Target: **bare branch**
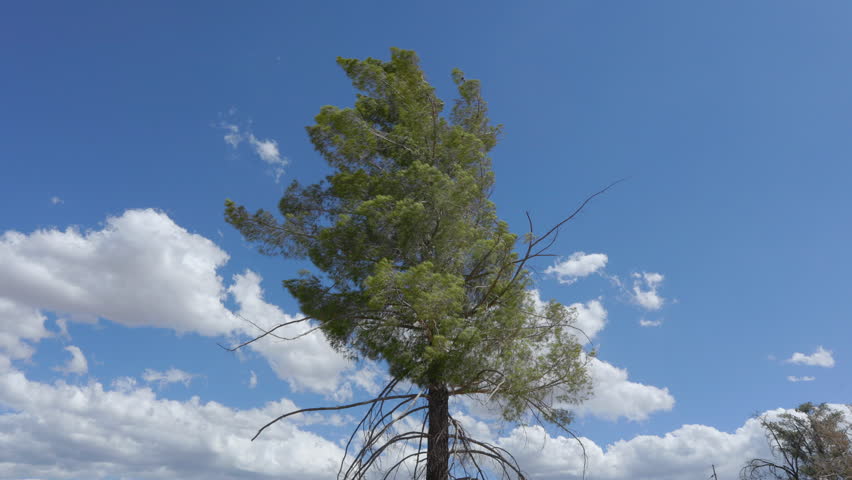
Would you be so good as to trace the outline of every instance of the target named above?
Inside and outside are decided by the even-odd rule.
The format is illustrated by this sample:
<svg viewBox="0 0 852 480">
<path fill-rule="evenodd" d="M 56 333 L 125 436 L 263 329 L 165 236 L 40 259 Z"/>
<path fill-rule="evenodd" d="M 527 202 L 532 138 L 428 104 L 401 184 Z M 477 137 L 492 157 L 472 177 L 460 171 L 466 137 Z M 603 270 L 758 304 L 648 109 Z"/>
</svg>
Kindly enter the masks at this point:
<svg viewBox="0 0 852 480">
<path fill-rule="evenodd" d="M 372 414 L 373 411 L 377 404 L 373 403 L 355 428 L 350 436 L 344 449 L 344 456 L 341 460 L 338 472 L 338 477 L 340 477 L 349 449 L 354 438 L 367 420 Z M 399 382 L 399 378 L 393 378 L 383 389 L 379 394 L 378 397 L 385 397 L 392 391 Z"/>
<path fill-rule="evenodd" d="M 289 412 L 278 417 L 261 427 L 251 440 L 253 441 L 268 427 L 281 420 L 290 416 L 302 413 L 316 411 L 325 411 L 342 410 L 389 400 L 415 397 L 414 393 L 406 395 L 397 395 L 380 398 L 376 398 L 369 400 L 346 405 L 331 407 L 315 407 L 302 409 L 291 412 Z"/>
<path fill-rule="evenodd" d="M 304 317 L 299 319 L 279 324 L 271 329 L 267 330 L 262 334 L 238 345 L 231 348 L 226 347 L 218 343 L 220 347 L 230 352 L 233 352 L 265 337 L 269 335 L 273 335 L 273 332 L 283 327 L 306 321 L 312 319 L 312 317 Z M 309 333 L 316 329 L 314 328 L 300 336 Z M 251 323 L 257 327 L 252 321 Z"/>
<path fill-rule="evenodd" d="M 601 190 L 589 196 L 583 201 L 579 207 L 567 217 L 555 225 L 542 236 L 530 243 L 533 247 L 558 230 L 563 225 L 572 219 L 581 212 L 590 201 L 596 197 L 603 194 L 616 185 L 628 179 L 626 178 L 621 178 L 611 183 Z"/>
</svg>

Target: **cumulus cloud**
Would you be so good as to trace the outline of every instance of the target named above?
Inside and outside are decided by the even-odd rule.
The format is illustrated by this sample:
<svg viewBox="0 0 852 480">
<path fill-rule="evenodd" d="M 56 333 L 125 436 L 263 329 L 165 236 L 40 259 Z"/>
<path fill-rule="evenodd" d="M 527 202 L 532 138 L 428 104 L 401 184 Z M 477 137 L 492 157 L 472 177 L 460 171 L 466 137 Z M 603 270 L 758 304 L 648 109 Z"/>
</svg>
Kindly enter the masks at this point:
<svg viewBox="0 0 852 480">
<path fill-rule="evenodd" d="M 60 330 L 57 332 L 58 336 L 70 341 L 72 338 L 68 330 L 68 320 L 64 318 L 57 318 L 55 322 L 57 327 Z"/>
<path fill-rule="evenodd" d="M 662 274 L 649 272 L 633 273 L 634 281 L 632 291 L 629 292 L 634 303 L 647 310 L 652 311 L 659 310 L 663 306 L 665 299 L 659 295 L 658 290 L 665 277 Z"/>
<path fill-rule="evenodd" d="M 540 427 L 518 428 L 498 440 L 498 445 L 513 453 L 530 477 L 545 480 L 578 480 L 584 477 L 583 446 L 587 457 L 585 478 L 591 480 L 680 480 L 686 478 L 703 478 L 709 475 L 710 464 L 715 465 L 719 478 L 736 478 L 742 465 L 749 459 L 769 455 L 764 432 L 757 419 L 750 419 L 733 433 L 722 432 L 710 426 L 698 425 L 685 425 L 662 436 L 640 435 L 628 440 L 620 440 L 603 448 L 588 438 L 582 437 L 583 447 L 573 438 L 561 435 L 552 436 Z"/>
<path fill-rule="evenodd" d="M 564 404 L 563 407 L 573 410 L 582 415 L 589 415 L 608 420 L 623 418 L 634 421 L 646 420 L 653 412 L 672 410 L 675 400 L 667 389 L 630 381 L 627 370 L 619 368 L 597 358 L 589 358 L 587 364 L 593 387 L 593 396 L 578 406 Z M 575 326 L 586 334 L 577 334 L 578 341 L 585 344 L 594 339 L 606 325 L 608 314 L 600 300 L 595 299 L 585 303 L 575 303 L 569 306 L 575 311 L 576 319 Z M 530 290 L 529 294 L 537 312 L 541 312 L 546 306 L 538 290 Z M 487 406 L 477 406 L 470 402 L 466 402 L 467 408 L 484 416 L 490 416 Z"/>
<path fill-rule="evenodd" d="M 608 259 L 606 254 L 599 253 L 587 254 L 584 252 L 576 252 L 566 259 L 556 263 L 545 270 L 545 274 L 551 274 L 555 275 L 560 283 L 565 284 L 571 284 L 580 278 L 585 277 L 602 269 L 606 266 Z"/>
<path fill-rule="evenodd" d="M 258 378 L 256 374 L 252 369 L 250 372 L 249 385 L 249 389 L 253 389 L 257 386 Z"/>
<path fill-rule="evenodd" d="M 294 338 L 285 343 L 275 338 L 267 338 L 250 344 L 248 348 L 259 353 L 267 359 L 278 377 L 289 382 L 290 386 L 297 390 L 307 388 L 313 391 L 331 395 L 341 387 L 341 374 L 346 370 L 353 368 L 353 364 L 342 355 L 334 350 L 319 331 L 305 335 L 312 327 L 308 322 L 300 322 L 275 330 L 277 337 Z M 233 283 L 228 289 L 239 306 L 239 315 L 258 324 L 260 328 L 267 330 L 279 324 L 298 319 L 285 313 L 280 308 L 263 300 L 264 292 L 260 285 L 262 278 L 251 270 L 234 276 Z M 258 330 L 249 330 L 249 334 L 255 336 L 262 332 Z"/>
<path fill-rule="evenodd" d="M 16 302 L 11 299 L 0 296 L 0 356 L 4 355 L 11 359 L 29 359 L 35 351 L 31 344 L 45 338 L 51 336 L 51 332 L 46 329 L 44 325 L 46 317 L 36 308 Z M 4 269 L 0 269 L 0 275 L 2 277 Z"/>
<path fill-rule="evenodd" d="M 796 351 L 786 362 L 795 364 L 811 366 L 816 366 L 830 368 L 835 365 L 835 361 L 833 357 L 833 352 L 825 349 L 819 345 L 813 354 L 807 355 Z"/>
<path fill-rule="evenodd" d="M 84 386 L 74 386 L 59 382 L 53 385 L 31 381 L 7 364 L 0 363 L 0 405 L 6 408 L 0 416 L 0 478 L 136 478 L 206 480 L 285 478 L 325 479 L 335 475 L 343 451 L 336 443 L 305 430 L 301 425 L 324 420 L 319 416 L 283 420 L 268 430 L 254 442 L 250 440 L 257 428 L 284 411 L 297 409 L 289 399 L 268 403 L 262 408 L 243 410 L 229 408 L 216 402 L 202 402 L 198 397 L 182 402 L 159 398 L 150 388 L 136 388 L 134 381 L 121 380 L 113 390 L 105 389 L 100 383 L 92 382 Z"/>
<path fill-rule="evenodd" d="M 250 130 L 241 131 L 240 127 L 234 124 L 224 122 L 220 125 L 226 132 L 223 138 L 225 143 L 236 149 L 241 143 L 246 142 L 252 149 L 257 156 L 270 167 L 270 171 L 275 178 L 276 183 L 280 181 L 280 177 L 285 173 L 284 167 L 289 163 L 289 160 L 281 155 L 277 141 L 273 139 L 260 139 L 253 134 Z"/>
<path fill-rule="evenodd" d="M 237 301 L 242 317 L 258 320 L 266 327 L 294 319 L 264 300 L 259 276 L 249 271 L 235 277 L 227 289 L 217 271 L 228 261 L 228 255 L 207 238 L 187 231 L 176 224 L 164 213 L 148 209 L 127 211 L 120 216 L 108 218 L 102 229 L 83 232 L 73 228 L 41 230 L 29 234 L 7 231 L 0 236 L 0 324 L 0 352 L 12 359 L 28 359 L 34 352 L 32 344 L 53 334 L 44 327 L 44 311 L 61 312 L 68 320 L 91 322 L 101 318 L 129 327 L 155 327 L 171 329 L 179 333 L 195 332 L 205 336 L 252 337 L 260 333 L 257 328 L 240 319 L 224 306 L 223 301 L 230 295 Z M 335 391 L 342 380 L 341 372 L 353 368 L 353 364 L 331 348 L 322 333 L 317 332 L 287 343 L 270 338 L 252 344 L 250 348 L 266 358 L 280 377 L 290 382 L 293 388 L 329 393 Z M 311 326 L 303 323 L 279 330 L 280 335 L 292 337 L 305 333 Z"/>
<path fill-rule="evenodd" d="M 163 372 L 151 369 L 146 369 L 142 375 L 143 380 L 149 383 L 157 383 L 161 388 L 172 383 L 181 383 L 185 386 L 188 387 L 195 375 L 189 373 L 179 369 L 171 368 Z"/>
<path fill-rule="evenodd" d="M 111 387 L 115 390 L 121 392 L 127 392 L 131 391 L 135 389 L 138 382 L 135 378 L 126 376 L 114 379 L 111 383 Z"/>
<path fill-rule="evenodd" d="M 812 376 L 803 376 L 799 377 L 795 376 L 789 376 L 788 375 L 787 380 L 791 382 L 807 382 L 814 381 L 816 378 Z"/>
<path fill-rule="evenodd" d="M 284 478 L 320 479 L 334 477 L 343 452 L 336 439 L 325 438 L 308 430 L 312 424 L 341 425 L 341 416 L 305 416 L 285 419 L 266 431 L 257 441 L 250 441 L 257 428 L 281 412 L 299 408 L 293 402 L 285 399 L 252 409 L 234 409 L 215 402 L 203 402 L 197 397 L 182 402 L 161 398 L 148 387 L 140 387 L 130 378 L 115 379 L 111 390 L 94 381 L 80 387 L 63 383 L 48 384 L 29 380 L 0 356 L 0 403 L 5 409 L 0 418 L 0 436 L 0 478 L 131 478 L 213 480 Z M 676 480 L 701 477 L 714 463 L 720 478 L 735 478 L 746 459 L 770 455 L 761 425 L 751 418 L 730 434 L 705 425 L 686 425 L 663 435 L 641 435 L 603 446 L 581 436 L 588 459 L 585 478 L 592 480 Z M 552 435 L 540 427 L 514 428 L 500 435 L 485 421 L 457 411 L 453 415 L 476 437 L 490 439 L 516 457 L 530 478 L 549 480 L 582 478 L 584 462 L 580 445 L 566 435 Z M 776 415 L 784 410 L 769 412 Z"/>
<path fill-rule="evenodd" d="M 103 229 L 83 232 L 73 228 L 39 230 L 30 234 L 8 231 L 0 235 L 0 292 L 10 302 L 29 312 L 29 323 L 39 323 L 32 313 L 33 309 L 68 313 L 72 320 L 87 321 L 104 318 L 129 327 L 148 326 L 169 328 L 181 333 L 193 331 L 210 336 L 230 333 L 240 326 L 240 322 L 221 304 L 226 292 L 216 270 L 228 260 L 228 255 L 207 238 L 189 232 L 176 224 L 166 214 L 151 209 L 126 211 L 122 216 L 108 218 Z"/>
<path fill-rule="evenodd" d="M 593 393 L 590 399 L 575 407 L 566 404 L 566 408 L 571 408 L 581 415 L 589 415 L 609 420 L 615 420 L 622 417 L 632 421 L 639 421 L 646 420 L 650 414 L 660 411 L 669 411 L 674 407 L 675 399 L 667 389 L 635 382 L 629 380 L 628 371 L 596 358 L 591 358 L 588 364 L 589 373 L 593 384 Z"/>
<path fill-rule="evenodd" d="M 65 202 L 59 197 L 57 196 L 52 196 L 50 200 L 52 205 L 57 205 Z"/>
<path fill-rule="evenodd" d="M 65 365 L 55 368 L 55 370 L 68 374 L 82 375 L 88 372 L 88 362 L 79 347 L 71 345 L 65 347 L 65 350 L 71 354 L 71 358 L 67 361 Z"/>
<path fill-rule="evenodd" d="M 673 410 L 675 399 L 668 389 L 631 381 L 627 370 L 613 365 L 597 358 L 587 358 L 587 367 L 592 386 L 592 396 L 578 405 L 557 403 L 556 406 L 570 410 L 582 417 L 588 416 L 609 421 L 615 421 L 623 418 L 630 421 L 645 421 L 654 413 Z M 467 413 L 479 419 L 494 421 L 499 420 L 499 412 L 494 404 L 488 402 L 486 394 L 469 398 L 456 399 L 456 404 L 464 408 Z"/>
<path fill-rule="evenodd" d="M 576 311 L 576 322 L 575 326 L 581 330 L 587 336 L 591 339 L 595 338 L 600 331 L 605 327 L 607 319 L 607 312 L 600 301 L 596 299 L 585 303 L 575 303 L 569 306 Z"/>
<path fill-rule="evenodd" d="M 452 413 L 452 418 L 459 422 L 470 437 L 487 442 L 494 442 L 493 435 L 491 426 L 486 422 L 460 411 L 456 411 Z"/>
<path fill-rule="evenodd" d="M 7 231 L 0 238 L 0 345 L 0 406 L 12 411 L 0 414 L 0 432 L 26 432 L 0 436 L 0 478 L 55 477 L 83 478 L 101 476 L 130 477 L 143 475 L 164 478 L 262 478 L 268 476 L 299 478 L 326 478 L 335 471 L 341 453 L 338 444 L 298 428 L 299 423 L 286 423 L 272 429 L 260 443 L 248 444 L 255 427 L 296 406 L 284 401 L 253 410 L 236 410 L 211 402 L 203 403 L 196 397 L 186 402 L 164 400 L 130 376 L 114 379 L 111 390 L 94 381 L 85 386 L 31 382 L 13 368 L 11 360 L 31 357 L 34 343 L 49 335 L 42 311 L 58 312 L 70 321 L 93 321 L 100 317 L 129 327 L 150 326 L 211 336 L 256 336 L 260 330 L 235 316 L 222 303 L 230 294 L 242 315 L 265 329 L 296 318 L 265 301 L 260 276 L 250 271 L 234 276 L 228 288 L 217 273 L 229 256 L 206 238 L 185 231 L 164 214 L 153 210 L 133 210 L 107 220 L 102 229 L 82 232 L 75 229 L 38 231 L 28 234 Z M 278 377 L 287 381 L 293 390 L 310 389 L 341 401 L 340 394 L 351 395 L 354 388 L 376 393 L 384 379 L 381 369 L 368 362 L 355 365 L 330 347 L 319 332 L 284 342 L 270 337 L 246 347 L 267 359 Z M 629 381 L 627 371 L 592 358 L 590 368 L 597 395 L 581 407 L 581 414 L 640 421 L 654 411 L 670 409 L 674 402 L 667 390 Z M 608 314 L 599 300 L 574 304 L 578 325 L 592 338 L 606 325 Z M 141 375 L 146 382 L 180 381 L 181 375 L 150 370 Z M 312 326 L 304 321 L 275 332 L 292 338 L 307 333 Z M 472 417 L 469 428 L 485 431 L 488 427 Z M 277 453 L 290 452 L 284 459 Z"/>
<path fill-rule="evenodd" d="M 591 340 L 605 327 L 607 319 L 607 312 L 603 305 L 599 299 L 594 299 L 584 303 L 577 302 L 567 306 L 574 311 L 575 318 L 575 322 L 574 326 L 583 333 L 577 332 L 577 338 L 579 342 L 586 343 Z M 536 289 L 527 291 L 533 303 L 533 307 L 537 313 L 541 314 L 548 305 L 541 297 L 540 291 Z"/>
<path fill-rule="evenodd" d="M 377 363 L 370 361 L 363 361 L 361 367 L 349 375 L 349 380 L 354 384 L 370 395 L 377 395 L 383 386 L 379 383 L 385 384 L 390 380 L 389 376 L 379 367 Z"/>
</svg>

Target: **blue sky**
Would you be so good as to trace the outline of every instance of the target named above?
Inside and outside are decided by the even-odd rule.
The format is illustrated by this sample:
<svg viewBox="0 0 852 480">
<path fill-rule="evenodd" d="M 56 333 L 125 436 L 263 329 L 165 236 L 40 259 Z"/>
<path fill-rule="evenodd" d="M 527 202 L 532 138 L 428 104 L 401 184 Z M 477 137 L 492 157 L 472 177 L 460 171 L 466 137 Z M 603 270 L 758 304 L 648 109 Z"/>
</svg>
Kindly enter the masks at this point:
<svg viewBox="0 0 852 480">
<path fill-rule="evenodd" d="M 335 458 L 336 443 L 347 427 L 329 420 L 283 426 L 273 439 L 249 445 L 240 441 L 291 401 L 300 406 L 366 396 L 382 373 L 335 358 L 320 337 L 297 344 L 272 344 L 234 357 L 216 347 L 252 331 L 232 313 L 249 314 L 268 325 L 299 310 L 279 285 L 303 265 L 257 254 L 221 217 L 225 197 L 253 207 L 273 207 L 289 180 L 316 181 L 327 171 L 303 131 L 323 104 L 351 105 L 355 93 L 334 61 L 337 56 L 388 58 L 390 46 L 417 50 L 429 79 L 445 99 L 452 98 L 451 68 L 482 80 L 493 120 L 506 126 L 493 156 L 498 212 L 520 233 L 528 210 L 540 228 L 558 221 L 588 195 L 620 177 L 629 179 L 595 201 L 565 229 L 554 249 L 562 259 L 535 264 L 540 295 L 579 306 L 600 350 L 597 397 L 581 408 L 576 431 L 602 450 L 588 478 L 699 478 L 714 462 L 732 475 L 763 440 L 749 416 L 806 402 L 845 402 L 852 396 L 847 349 L 852 332 L 850 188 L 852 143 L 852 37 L 849 2 L 514 2 L 510 3 L 282 2 L 19 3 L 7 5 L 0 19 L 0 158 L 2 162 L 0 222 L 0 446 L 0 478 L 214 478 L 171 451 L 209 459 L 220 478 L 325 477 L 328 462 L 271 461 L 267 457 L 298 444 L 308 458 Z M 539 478 L 576 478 L 576 457 L 552 429 L 543 433 L 559 462 L 542 462 L 531 446 L 513 442 L 513 426 L 489 430 L 505 445 L 529 456 L 529 471 Z M 148 436 L 114 427 L 131 422 L 129 411 L 180 412 L 187 425 Z M 644 447 L 660 458 L 627 468 Z M 174 425 L 176 421 L 152 412 L 152 425 Z M 691 454 L 667 457 L 666 449 L 687 449 Z M 26 432 L 11 447 L 10 432 Z"/>
</svg>

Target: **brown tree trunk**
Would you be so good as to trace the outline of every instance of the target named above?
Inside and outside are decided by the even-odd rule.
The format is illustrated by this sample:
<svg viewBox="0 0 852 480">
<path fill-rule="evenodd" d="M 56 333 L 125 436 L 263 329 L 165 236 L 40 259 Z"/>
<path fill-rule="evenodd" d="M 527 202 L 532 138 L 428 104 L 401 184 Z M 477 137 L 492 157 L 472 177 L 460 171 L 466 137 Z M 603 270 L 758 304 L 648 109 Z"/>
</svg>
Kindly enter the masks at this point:
<svg viewBox="0 0 852 480">
<path fill-rule="evenodd" d="M 448 391 L 445 386 L 433 387 L 428 390 L 428 442 L 426 474 L 426 480 L 449 480 L 449 441 L 448 432 L 449 428 Z"/>
</svg>

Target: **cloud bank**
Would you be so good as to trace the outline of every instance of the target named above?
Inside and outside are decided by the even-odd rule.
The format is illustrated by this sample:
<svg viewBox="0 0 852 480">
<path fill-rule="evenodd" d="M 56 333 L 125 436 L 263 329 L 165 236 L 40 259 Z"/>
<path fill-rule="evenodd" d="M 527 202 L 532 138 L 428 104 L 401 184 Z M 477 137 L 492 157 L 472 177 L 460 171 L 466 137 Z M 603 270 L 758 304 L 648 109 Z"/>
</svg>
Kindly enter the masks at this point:
<svg viewBox="0 0 852 480">
<path fill-rule="evenodd" d="M 248 441 L 259 425 L 296 406 L 286 398 L 260 408 L 243 410 L 200 400 L 175 401 L 160 397 L 149 385 L 189 384 L 193 375 L 177 368 L 143 371 L 142 384 L 134 377 L 115 377 L 107 386 L 93 379 L 78 385 L 32 381 L 13 362 L 30 359 L 41 339 L 62 334 L 45 329 L 45 312 L 56 312 L 69 322 L 110 321 L 126 327 L 154 327 L 237 341 L 294 318 L 265 301 L 260 276 L 249 270 L 234 276 L 227 285 L 218 272 L 229 256 L 208 239 L 180 227 L 161 211 L 135 209 L 107 219 L 102 228 L 83 232 L 75 228 L 38 230 L 29 234 L 10 231 L 0 237 L 0 354 L 0 478 L 94 478 L 115 477 L 236 479 L 241 478 L 327 478 L 335 473 L 342 451 L 334 435 L 321 436 L 309 430 L 309 422 L 324 422 L 339 426 L 343 420 L 313 416 L 282 423 L 254 443 Z M 247 347 L 267 360 L 278 377 L 288 382 L 292 390 L 320 393 L 335 401 L 347 400 L 356 389 L 375 394 L 384 377 L 381 368 L 369 362 L 356 365 L 334 351 L 320 334 L 311 334 L 286 343 L 258 341 Z M 597 359 L 590 359 L 590 372 L 598 393 L 578 410 L 581 415 L 641 421 L 653 412 L 670 409 L 675 401 L 667 390 L 630 381 L 627 371 Z M 592 340 L 607 324 L 607 312 L 599 298 L 571 305 L 576 313 L 576 325 Z M 540 459 L 530 459 L 530 468 L 541 472 L 540 478 L 553 478 L 577 467 L 562 454 L 551 467 L 539 465 Z M 60 369 L 78 376 L 89 371 L 84 353 L 74 345 L 65 348 L 71 357 Z M 293 338 L 307 332 L 312 326 L 304 321 L 276 332 Z M 514 443 L 519 432 L 498 440 L 524 456 L 527 447 Z M 621 462 L 609 446 L 603 455 L 611 464 Z M 238 309 L 233 313 L 223 303 L 230 297 Z M 256 328 L 236 315 L 262 321 Z M 490 431 L 486 422 L 474 419 L 479 430 Z M 257 375 L 251 372 L 249 387 L 257 385 Z"/>
<path fill-rule="evenodd" d="M 0 321 L 0 352 L 14 359 L 28 359 L 33 353 L 35 343 L 54 334 L 46 329 L 44 311 L 56 312 L 78 322 L 95 322 L 102 318 L 127 327 L 154 327 L 170 329 L 178 333 L 196 333 L 209 337 L 244 338 L 258 335 L 259 330 L 230 311 L 223 302 L 230 295 L 240 307 L 238 314 L 250 319 L 264 319 L 266 328 L 293 318 L 262 299 L 261 278 L 250 270 L 236 276 L 227 288 L 218 271 L 230 257 L 209 239 L 189 232 L 176 224 L 165 214 L 152 209 L 126 211 L 120 216 L 108 218 L 103 229 L 83 232 L 73 228 L 40 230 L 29 234 L 7 231 L 0 238 Z M 278 342 L 254 342 L 251 349 L 266 358 L 277 374 L 294 388 L 329 394 L 340 386 L 342 372 L 353 368 L 353 364 L 331 348 L 319 332 L 283 345 Z M 310 327 L 306 323 L 282 329 L 282 335 L 296 336 Z"/>
<path fill-rule="evenodd" d="M 278 423 L 253 443 L 249 440 L 258 427 L 276 415 L 299 407 L 285 399 L 254 409 L 233 409 L 215 402 L 202 402 L 197 396 L 182 402 L 161 398 L 152 390 L 121 378 L 110 389 L 95 381 L 84 385 L 50 384 L 33 381 L 11 366 L 6 357 L 0 357 L 0 405 L 11 411 L 0 414 L 0 478 L 98 478 L 111 477 L 165 479 L 321 479 L 335 476 L 342 452 L 336 438 L 326 438 L 310 431 L 311 426 L 341 425 L 338 418 L 315 416 L 296 417 Z M 764 433 L 756 420 L 750 419 L 731 434 L 705 425 L 685 425 L 664 435 L 642 435 L 603 446 L 581 436 L 588 458 L 586 478 L 590 480 L 675 480 L 700 477 L 714 463 L 720 476 L 733 479 L 746 459 L 768 455 Z M 457 414 L 471 432 L 493 441 L 513 454 L 532 479 L 581 479 L 583 468 L 582 449 L 573 438 L 548 433 L 540 427 L 515 428 L 496 438 L 488 424 L 473 417 Z"/>
</svg>

